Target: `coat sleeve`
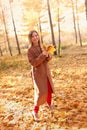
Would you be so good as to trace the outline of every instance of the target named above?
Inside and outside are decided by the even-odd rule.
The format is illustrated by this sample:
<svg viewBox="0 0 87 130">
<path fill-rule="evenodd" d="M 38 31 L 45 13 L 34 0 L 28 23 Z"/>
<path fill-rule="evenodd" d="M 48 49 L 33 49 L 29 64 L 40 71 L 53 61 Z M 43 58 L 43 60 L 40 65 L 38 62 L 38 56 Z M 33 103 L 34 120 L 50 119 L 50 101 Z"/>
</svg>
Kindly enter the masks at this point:
<svg viewBox="0 0 87 130">
<path fill-rule="evenodd" d="M 28 59 L 31 65 L 35 67 L 41 64 L 46 58 L 46 56 L 42 53 L 36 58 L 35 59 L 31 51 L 28 51 Z"/>
<path fill-rule="evenodd" d="M 52 55 L 48 54 L 48 58 L 47 56 L 46 60 L 48 62 L 52 59 Z"/>
</svg>

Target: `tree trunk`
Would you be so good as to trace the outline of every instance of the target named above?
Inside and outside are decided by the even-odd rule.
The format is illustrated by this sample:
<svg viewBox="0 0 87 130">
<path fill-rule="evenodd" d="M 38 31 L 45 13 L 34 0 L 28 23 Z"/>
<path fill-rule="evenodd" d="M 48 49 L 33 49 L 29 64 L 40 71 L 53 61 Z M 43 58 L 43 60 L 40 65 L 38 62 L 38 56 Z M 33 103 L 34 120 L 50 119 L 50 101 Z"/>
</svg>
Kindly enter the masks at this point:
<svg viewBox="0 0 87 130">
<path fill-rule="evenodd" d="M 40 35 L 41 39 L 40 37 L 41 40 L 41 43 L 43 43 L 42 31 L 40 18 L 39 19 L 39 25 Z"/>
<path fill-rule="evenodd" d="M 3 21 L 5 29 L 6 37 L 7 41 L 10 54 L 12 57 L 12 53 L 10 44 L 8 36 L 7 27 L 6 29 L 6 24 L 4 14 L 4 12 L 2 8 L 2 13 Z"/>
<path fill-rule="evenodd" d="M 1 45 L 0 48 L 0 53 L 2 57 L 3 55 L 1 48 Z"/>
<path fill-rule="evenodd" d="M 52 23 L 52 21 L 50 9 L 49 0 L 47 0 L 48 11 L 50 23 L 51 30 L 52 40 L 54 47 L 56 48 L 55 40 L 54 35 Z M 57 55 L 57 51 L 55 51 L 54 54 Z"/>
<path fill-rule="evenodd" d="M 87 19 L 87 0 L 85 0 L 85 4 L 86 14 L 86 21 Z"/>
<path fill-rule="evenodd" d="M 13 16 L 12 8 L 11 7 L 11 2 L 13 1 L 9 1 L 11 14 L 13 24 L 15 35 L 17 46 L 18 50 L 18 54 L 21 54 L 21 52 L 19 44 L 17 35 L 16 30 L 15 24 Z"/>
<path fill-rule="evenodd" d="M 77 0 L 76 1 L 76 9 L 77 21 L 78 33 L 79 34 L 80 46 L 82 46 L 82 40 L 80 31 L 79 20 L 78 13 L 78 9 Z"/>
<path fill-rule="evenodd" d="M 58 35 L 59 40 L 58 45 L 58 56 L 60 56 L 60 47 L 61 43 L 60 32 L 60 23 L 59 16 L 60 18 L 59 9 L 59 0 L 58 2 L 58 29 L 59 37 Z"/>
<path fill-rule="evenodd" d="M 74 10 L 74 4 L 73 0 L 71 0 L 72 4 L 72 8 L 73 20 L 75 33 L 75 41 L 77 44 L 77 32 L 76 25 L 75 14 L 75 10 L 74 12 L 75 8 Z"/>
</svg>

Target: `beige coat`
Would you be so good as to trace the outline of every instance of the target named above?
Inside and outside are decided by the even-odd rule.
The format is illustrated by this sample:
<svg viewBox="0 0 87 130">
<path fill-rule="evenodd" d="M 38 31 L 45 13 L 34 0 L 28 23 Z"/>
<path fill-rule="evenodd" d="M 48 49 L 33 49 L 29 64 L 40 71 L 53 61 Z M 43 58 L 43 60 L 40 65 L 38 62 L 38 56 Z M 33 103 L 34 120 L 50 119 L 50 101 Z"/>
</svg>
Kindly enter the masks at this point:
<svg viewBox="0 0 87 130">
<path fill-rule="evenodd" d="M 45 57 L 47 56 L 43 55 L 43 53 L 41 51 L 39 46 L 33 46 L 29 48 L 28 51 L 28 58 L 30 63 L 32 67 L 32 77 L 34 85 L 34 91 L 35 89 L 34 94 L 35 94 L 34 98 L 34 101 L 35 105 L 39 106 L 40 105 L 46 102 L 46 100 L 48 93 L 48 89 L 47 78 L 47 76 L 49 80 L 52 88 L 53 93 L 54 92 L 53 87 L 53 83 L 51 77 L 50 71 L 47 62 L 48 64 L 48 59 L 50 59 Z"/>
</svg>

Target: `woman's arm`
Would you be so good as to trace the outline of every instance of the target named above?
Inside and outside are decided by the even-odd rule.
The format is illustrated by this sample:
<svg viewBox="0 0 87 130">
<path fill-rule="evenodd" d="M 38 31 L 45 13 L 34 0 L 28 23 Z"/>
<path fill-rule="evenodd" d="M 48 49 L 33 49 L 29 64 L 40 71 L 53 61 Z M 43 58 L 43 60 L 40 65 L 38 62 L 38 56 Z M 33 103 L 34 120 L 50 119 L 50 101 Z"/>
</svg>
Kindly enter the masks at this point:
<svg viewBox="0 0 87 130">
<path fill-rule="evenodd" d="M 35 67 L 39 65 L 45 60 L 48 55 L 44 50 L 37 58 L 34 58 L 33 54 L 29 49 L 28 54 L 28 59 L 31 65 Z"/>
<path fill-rule="evenodd" d="M 48 54 L 48 58 L 47 56 L 46 61 L 50 61 L 52 58 L 52 54 Z"/>
</svg>

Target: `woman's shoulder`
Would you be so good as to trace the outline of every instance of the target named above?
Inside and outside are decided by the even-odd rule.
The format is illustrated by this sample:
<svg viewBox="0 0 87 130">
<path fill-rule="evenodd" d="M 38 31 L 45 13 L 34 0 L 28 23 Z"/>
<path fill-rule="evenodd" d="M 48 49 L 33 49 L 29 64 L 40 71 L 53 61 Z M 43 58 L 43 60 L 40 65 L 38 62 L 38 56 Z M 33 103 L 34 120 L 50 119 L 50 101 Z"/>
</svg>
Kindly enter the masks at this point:
<svg viewBox="0 0 87 130">
<path fill-rule="evenodd" d="M 28 49 L 28 53 L 31 53 L 36 55 L 41 53 L 41 51 L 40 46 L 32 46 Z"/>
<path fill-rule="evenodd" d="M 28 53 L 33 53 L 31 54 L 36 53 L 37 50 L 36 47 L 32 46 L 28 48 Z"/>
<path fill-rule="evenodd" d="M 33 46 L 32 46 L 28 48 L 28 52 L 32 51 L 33 50 Z"/>
<path fill-rule="evenodd" d="M 28 56 L 29 54 L 30 53 L 32 52 L 32 48 L 30 46 L 27 51 Z"/>
</svg>

